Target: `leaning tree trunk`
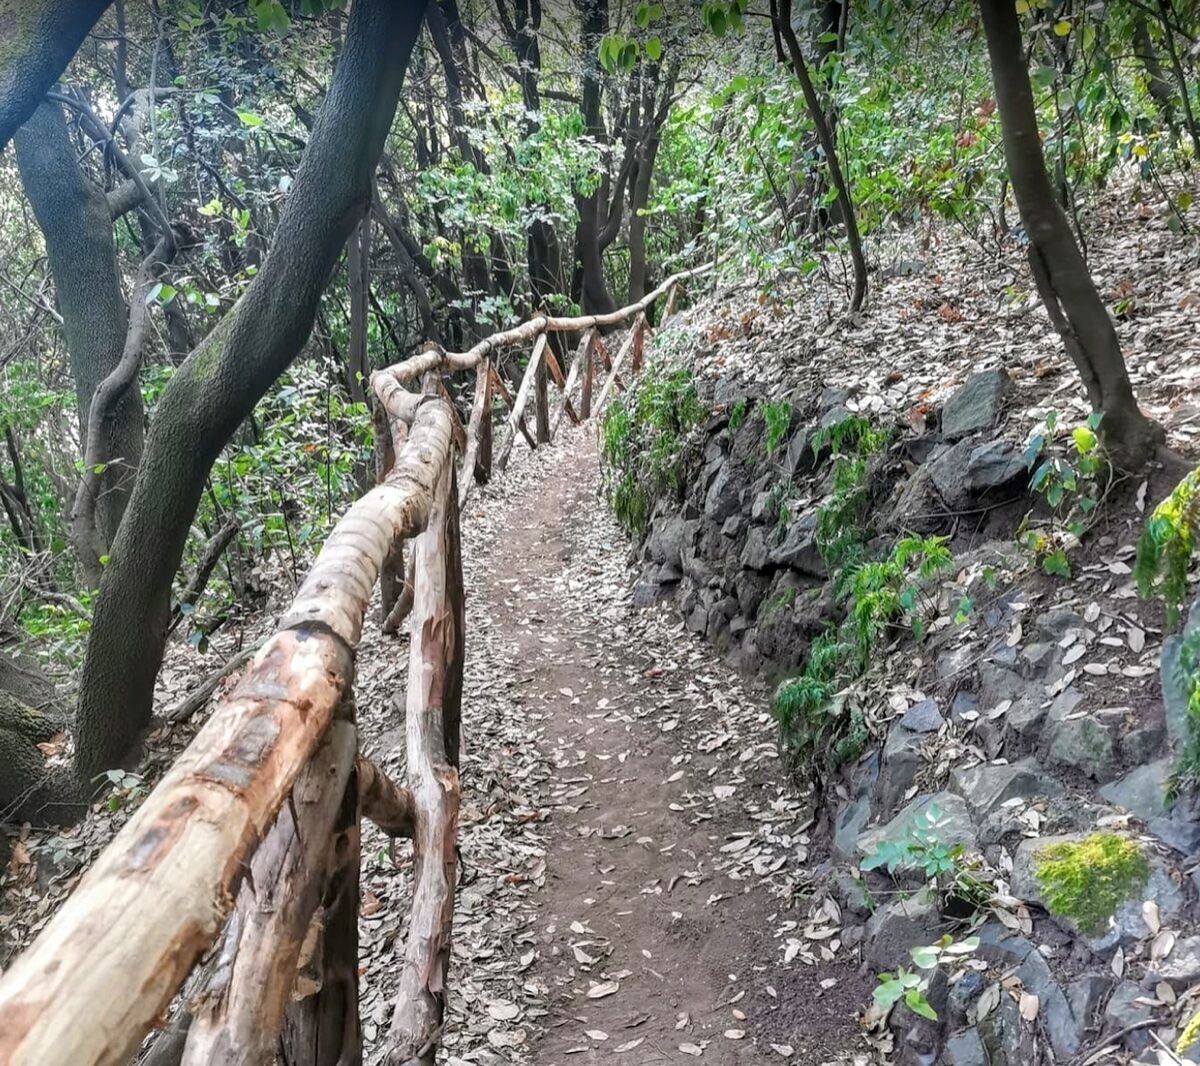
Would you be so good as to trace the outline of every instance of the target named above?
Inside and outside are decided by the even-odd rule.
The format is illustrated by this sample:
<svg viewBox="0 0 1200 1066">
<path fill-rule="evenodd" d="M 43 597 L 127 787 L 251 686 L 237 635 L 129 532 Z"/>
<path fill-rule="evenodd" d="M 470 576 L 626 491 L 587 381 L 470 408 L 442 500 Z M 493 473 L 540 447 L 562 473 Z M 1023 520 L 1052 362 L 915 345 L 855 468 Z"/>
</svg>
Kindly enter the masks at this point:
<svg viewBox="0 0 1200 1066">
<path fill-rule="evenodd" d="M 64 70 L 87 34 L 109 5 L 112 0 L 0 0 L 0 150 L 4 147 L 20 125 L 26 121 Z"/>
<path fill-rule="evenodd" d="M 407 63 L 422 20 L 421 5 L 378 0 L 359 0 L 351 10 L 345 46 L 306 148 L 268 257 L 242 298 L 179 369 L 160 398 L 130 503 L 105 570 L 84 665 L 77 722 L 77 772 L 85 783 L 126 755 L 150 720 L 154 682 L 161 662 L 170 612 L 170 589 L 207 476 L 219 453 L 271 384 L 299 353 L 311 331 L 322 291 L 349 235 L 370 203 L 371 179 L 390 127 Z"/>
<path fill-rule="evenodd" d="M 85 446 L 92 398 L 98 386 L 121 362 L 126 340 L 128 311 L 123 297 L 110 206 L 104 191 L 88 179 L 77 163 L 61 109 L 57 103 L 43 103 L 13 138 L 16 158 L 25 191 L 44 236 L 76 392 L 81 437 Z M 103 423 L 100 450 L 107 459 L 98 484 L 97 529 L 106 547 L 112 544 L 126 506 L 143 447 L 143 408 L 140 391 L 133 387 L 124 391 Z"/>
<path fill-rule="evenodd" d="M 809 114 L 815 128 L 825 159 L 830 178 L 836 192 L 837 201 L 847 233 L 847 239 L 854 272 L 854 284 L 850 306 L 851 313 L 860 310 L 867 292 L 867 269 L 855 212 L 837 154 L 832 128 L 818 96 L 791 23 L 792 0 L 779 0 L 775 18 L 780 34 L 787 46 L 794 72 L 799 80 Z M 775 0 L 771 1 L 775 11 Z"/>
<path fill-rule="evenodd" d="M 1029 257 L 1035 281 L 1048 312 L 1082 378 L 1093 408 L 1104 415 L 1100 428 L 1113 462 L 1131 470 L 1145 464 L 1165 437 L 1161 428 L 1141 412 L 1134 396 L 1116 332 L 1086 266 L 1066 218 L 1055 199 L 1046 168 L 1018 17 L 1011 0 L 980 0 L 1002 129 L 1005 157 L 1016 201 L 1030 242 Z"/>
</svg>

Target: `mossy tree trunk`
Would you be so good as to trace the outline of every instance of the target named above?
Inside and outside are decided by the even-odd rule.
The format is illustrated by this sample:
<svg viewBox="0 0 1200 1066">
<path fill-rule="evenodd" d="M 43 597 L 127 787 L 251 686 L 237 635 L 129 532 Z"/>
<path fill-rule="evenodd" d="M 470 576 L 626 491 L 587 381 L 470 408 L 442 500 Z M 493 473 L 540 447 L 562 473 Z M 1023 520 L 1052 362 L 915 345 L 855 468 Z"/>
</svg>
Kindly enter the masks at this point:
<svg viewBox="0 0 1200 1066">
<path fill-rule="evenodd" d="M 219 453 L 279 374 L 296 358 L 310 334 L 321 295 L 347 239 L 370 203 L 371 179 L 389 131 L 407 63 L 423 18 L 422 4 L 361 0 L 352 7 L 345 44 L 326 99 L 316 120 L 268 256 L 243 297 L 178 370 L 159 400 L 130 502 L 105 570 L 84 665 L 76 727 L 77 773 L 83 783 L 122 760 L 150 721 L 154 683 L 162 658 L 170 609 L 170 589 L 207 476 Z"/>
<path fill-rule="evenodd" d="M 0 149 L 4 148 L 15 132 L 30 116 L 62 73 L 86 36 L 109 5 L 112 0 L 0 0 Z"/>
<path fill-rule="evenodd" d="M 120 363 L 126 340 L 128 311 L 123 295 L 109 202 L 103 190 L 88 179 L 79 166 L 59 104 L 46 101 L 14 136 L 14 146 L 22 183 L 44 237 L 76 391 L 80 427 L 88 427 L 92 398 L 98 386 Z M 104 422 L 103 451 L 109 462 L 100 479 L 97 505 L 98 527 L 106 546 L 112 543 L 125 508 L 143 447 L 143 407 L 139 390 L 126 389 Z"/>
</svg>

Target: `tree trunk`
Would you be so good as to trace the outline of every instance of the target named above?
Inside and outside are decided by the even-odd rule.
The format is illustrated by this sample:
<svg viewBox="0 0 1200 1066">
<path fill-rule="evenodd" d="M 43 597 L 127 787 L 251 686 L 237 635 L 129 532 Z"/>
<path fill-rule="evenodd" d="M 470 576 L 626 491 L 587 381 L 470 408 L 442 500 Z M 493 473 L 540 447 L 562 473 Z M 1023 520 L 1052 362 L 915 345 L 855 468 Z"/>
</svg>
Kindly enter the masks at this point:
<svg viewBox="0 0 1200 1066">
<path fill-rule="evenodd" d="M 120 365 L 126 339 L 128 312 L 122 290 L 109 203 L 103 191 L 84 174 L 78 163 L 59 104 L 47 102 L 39 106 L 30 120 L 15 134 L 14 147 L 23 185 L 44 236 L 75 385 L 82 442 L 86 448 L 92 398 L 100 383 Z M 126 389 L 102 425 L 99 451 L 109 458 L 99 479 L 97 504 L 98 528 L 106 548 L 112 544 L 124 513 L 143 448 L 143 406 L 139 389 Z"/>
<path fill-rule="evenodd" d="M 815 127 L 832 183 L 836 191 L 837 201 L 847 233 L 847 239 L 854 272 L 854 286 L 850 304 L 851 314 L 861 308 L 867 292 L 867 269 L 853 204 L 838 158 L 833 133 L 815 89 L 791 22 L 792 0 L 777 0 L 772 0 L 772 5 L 781 35 L 788 48 L 794 71 L 800 83 L 810 117 Z"/>
<path fill-rule="evenodd" d="M 1175 108 L 1176 104 L 1175 93 L 1160 64 L 1144 14 L 1135 14 L 1133 26 L 1133 37 L 1134 51 L 1145 72 L 1147 79 L 1147 91 L 1153 100 L 1165 124 L 1174 132 L 1176 128 Z"/>
<path fill-rule="evenodd" d="M 382 0 L 360 0 L 351 11 L 345 47 L 313 128 L 269 254 L 241 300 L 184 363 L 161 395 L 131 500 L 105 569 L 84 665 L 77 722 L 77 772 L 84 783 L 121 760 L 150 719 L 154 682 L 162 659 L 172 583 L 208 473 L 222 449 L 272 383 L 299 353 L 310 333 L 322 291 L 348 236 L 370 203 L 371 178 L 388 133 L 409 56 L 420 27 L 421 8 Z"/>
<path fill-rule="evenodd" d="M 1148 460 L 1165 437 L 1160 426 L 1145 417 L 1136 403 L 1114 326 L 1090 276 L 1066 218 L 1055 199 L 1046 168 L 1018 17 L 1011 0 L 980 0 L 1002 130 L 1005 156 L 1016 201 L 1030 242 L 1029 260 L 1044 304 L 1082 378 L 1093 408 L 1104 414 L 1100 429 L 1113 462 L 1122 468 L 1137 469 Z"/>
<path fill-rule="evenodd" d="M 112 0 L 0 0 L 0 151 L 29 117 L 65 69 L 88 33 Z"/>
</svg>

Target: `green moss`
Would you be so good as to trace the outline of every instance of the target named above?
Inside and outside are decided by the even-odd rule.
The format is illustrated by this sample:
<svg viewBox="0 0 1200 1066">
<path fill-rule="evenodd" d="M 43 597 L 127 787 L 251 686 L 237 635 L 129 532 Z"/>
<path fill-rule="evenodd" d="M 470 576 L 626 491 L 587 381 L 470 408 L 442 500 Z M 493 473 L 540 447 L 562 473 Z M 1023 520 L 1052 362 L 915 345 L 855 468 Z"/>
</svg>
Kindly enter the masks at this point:
<svg viewBox="0 0 1200 1066">
<path fill-rule="evenodd" d="M 1122 903 L 1135 897 L 1144 889 L 1150 874 L 1149 863 L 1138 845 L 1129 839 L 1110 833 L 1098 832 L 1076 843 L 1058 843 L 1039 850 L 1035 856 L 1035 874 L 1043 892 L 1047 907 L 1052 914 L 1069 919 L 1084 933 L 1095 936 L 1103 933 L 1111 916 Z"/>
</svg>

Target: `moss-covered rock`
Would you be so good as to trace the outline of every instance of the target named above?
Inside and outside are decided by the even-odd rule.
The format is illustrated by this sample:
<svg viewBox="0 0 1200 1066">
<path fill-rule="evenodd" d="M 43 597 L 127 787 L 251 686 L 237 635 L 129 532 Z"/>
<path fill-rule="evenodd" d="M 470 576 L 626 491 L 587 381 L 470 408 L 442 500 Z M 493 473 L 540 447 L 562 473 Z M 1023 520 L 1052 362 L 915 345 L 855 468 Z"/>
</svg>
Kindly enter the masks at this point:
<svg viewBox="0 0 1200 1066">
<path fill-rule="evenodd" d="M 1150 864 L 1137 843 L 1116 833 L 1097 832 L 1078 841 L 1062 841 L 1039 849 L 1034 855 L 1034 870 L 1047 909 L 1056 916 L 1068 919 L 1090 937 L 1101 935 L 1107 927 L 1108 920 L 1122 903 L 1140 896 L 1150 879 Z"/>
</svg>

